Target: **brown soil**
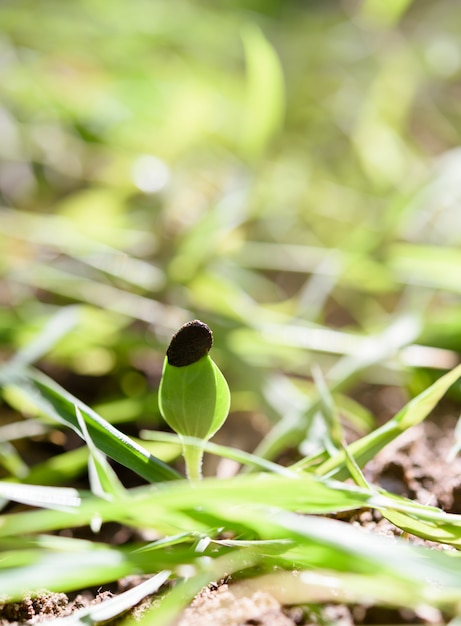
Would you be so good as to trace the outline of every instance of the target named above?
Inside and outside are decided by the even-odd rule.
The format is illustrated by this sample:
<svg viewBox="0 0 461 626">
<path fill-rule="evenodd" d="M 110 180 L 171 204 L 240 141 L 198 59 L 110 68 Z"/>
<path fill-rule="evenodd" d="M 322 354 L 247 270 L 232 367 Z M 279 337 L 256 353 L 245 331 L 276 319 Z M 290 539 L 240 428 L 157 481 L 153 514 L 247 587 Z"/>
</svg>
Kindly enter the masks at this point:
<svg viewBox="0 0 461 626">
<path fill-rule="evenodd" d="M 312 610 L 283 606 L 276 595 L 264 589 L 240 583 L 232 584 L 211 585 L 202 591 L 176 622 L 175 626 L 296 626 L 312 624 L 338 624 L 342 626 L 350 626 L 354 624 L 432 624 L 443 623 L 443 617 L 437 610 L 426 608 L 423 613 L 372 606 L 347 606 L 325 605 Z M 461 457 L 449 458 L 454 439 L 453 432 L 457 417 L 446 407 L 439 410 L 433 418 L 409 430 L 379 454 L 365 469 L 367 479 L 391 492 L 456 513 L 461 513 Z M 78 595 L 72 602 L 65 594 L 52 594 L 45 592 L 38 598 L 27 597 L 24 601 L 0 606 L 0 626 L 21 623 L 33 624 L 64 616 L 90 603 L 104 601 L 111 593 Z M 402 533 L 376 512 L 366 510 L 354 513 L 348 520 L 352 523 L 365 527 L 371 532 L 387 535 Z M 428 543 L 418 538 L 409 538 L 414 543 Z"/>
<path fill-rule="evenodd" d="M 112 597 L 112 593 L 105 591 L 94 595 L 88 592 L 77 595 L 75 599 L 71 601 L 67 595 L 63 593 L 53 593 L 45 591 L 38 595 L 26 596 L 23 601 L 4 604 L 0 604 L 0 622 L 1 626 L 9 626 L 12 624 L 34 624 L 44 622 L 57 617 L 65 617 L 80 609 L 87 607 L 94 604 L 99 604 L 110 597 Z"/>
</svg>

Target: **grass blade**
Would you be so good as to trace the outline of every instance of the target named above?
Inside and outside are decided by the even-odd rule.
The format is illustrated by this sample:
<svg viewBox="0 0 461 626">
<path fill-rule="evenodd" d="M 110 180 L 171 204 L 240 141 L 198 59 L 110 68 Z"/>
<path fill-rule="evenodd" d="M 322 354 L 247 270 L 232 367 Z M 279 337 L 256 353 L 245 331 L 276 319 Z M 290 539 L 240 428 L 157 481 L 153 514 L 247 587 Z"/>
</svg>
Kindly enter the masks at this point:
<svg viewBox="0 0 461 626">
<path fill-rule="evenodd" d="M 277 474 L 293 478 L 299 477 L 295 472 L 278 464 L 253 454 L 230 447 L 210 442 L 206 442 L 194 437 L 183 437 L 184 442 L 192 446 L 196 446 L 201 445 L 205 452 L 233 460 L 243 465 L 246 465 Z M 173 442 L 180 441 L 179 437 L 175 434 L 156 431 L 143 430 L 140 435 L 146 439 L 161 442 Z"/>
<path fill-rule="evenodd" d="M 120 496 L 124 490 L 123 486 L 112 468 L 107 461 L 106 457 L 101 453 L 95 445 L 90 436 L 83 416 L 77 405 L 75 409 L 78 422 L 89 450 L 89 456 L 88 465 L 90 484 L 92 492 L 97 496 L 105 498 L 109 498 Z"/>
<path fill-rule="evenodd" d="M 242 147 L 247 156 L 258 157 L 263 153 L 269 141 L 281 128 L 284 111 L 285 100 L 283 71 L 277 54 L 274 49 L 258 28 L 252 23 L 246 25 L 242 32 L 247 68 L 247 98 L 245 114 L 243 120 Z"/>
<path fill-rule="evenodd" d="M 129 468 L 150 482 L 154 482 L 177 479 L 180 475 L 174 470 L 151 454 L 98 415 L 95 411 L 73 396 L 48 377 L 36 370 L 27 370 L 27 373 L 17 374 L 10 378 L 8 384 L 20 392 L 29 404 L 48 417 L 73 429 L 81 438 L 86 439 L 80 428 L 75 412 L 76 405 L 85 418 L 89 433 L 96 446 L 104 453 L 114 460 Z"/>
<path fill-rule="evenodd" d="M 349 451 L 361 468 L 389 443 L 412 426 L 422 422 L 429 414 L 449 388 L 456 382 L 461 375 L 461 365 L 458 366 L 440 378 L 436 382 L 413 399 L 390 420 L 381 427 L 350 444 Z M 347 477 L 349 473 L 346 466 L 346 456 L 344 451 L 340 451 L 338 454 L 324 462 L 316 469 L 316 473 L 323 476 L 328 475 L 340 479 Z"/>
<path fill-rule="evenodd" d="M 53 509 L 67 510 L 80 504 L 80 497 L 78 491 L 72 488 L 29 485 L 18 484 L 7 482 L 0 482 L 0 497 L 17 502 L 28 505 Z"/>
<path fill-rule="evenodd" d="M 87 626 L 88 622 L 95 623 L 107 622 L 127 611 L 137 604 L 147 596 L 157 592 L 160 587 L 166 582 L 171 572 L 166 570 L 159 573 L 129 590 L 105 601 L 100 604 L 87 607 L 73 613 L 69 617 L 53 620 L 53 626 L 68 626 L 81 624 L 83 626 Z"/>
</svg>

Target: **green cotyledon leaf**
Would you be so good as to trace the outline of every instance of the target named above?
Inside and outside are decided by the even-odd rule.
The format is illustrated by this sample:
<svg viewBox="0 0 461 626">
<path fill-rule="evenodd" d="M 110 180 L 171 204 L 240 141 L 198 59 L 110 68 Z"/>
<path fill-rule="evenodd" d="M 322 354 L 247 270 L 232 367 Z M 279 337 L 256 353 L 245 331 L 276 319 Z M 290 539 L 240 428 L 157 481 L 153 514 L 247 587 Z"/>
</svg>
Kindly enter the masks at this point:
<svg viewBox="0 0 461 626">
<path fill-rule="evenodd" d="M 212 333 L 209 327 L 199 320 L 194 320 L 182 326 L 172 338 L 165 359 L 159 391 L 159 407 L 162 415 L 169 426 L 181 437 L 196 437 L 205 442 L 222 426 L 228 414 L 230 406 L 230 391 L 223 375 L 208 353 L 213 343 Z M 199 446 L 191 446 L 183 442 L 183 451 L 189 478 L 201 478 L 201 468 L 203 448 Z"/>
<path fill-rule="evenodd" d="M 185 436 L 197 437 L 204 440 L 210 439 L 222 425 L 227 417 L 230 405 L 230 393 L 226 380 L 219 369 L 210 357 L 206 355 L 194 363 L 183 367 L 177 367 L 170 364 L 166 357 L 159 392 L 159 406 L 164 419 L 173 430 L 180 435 Z"/>
</svg>

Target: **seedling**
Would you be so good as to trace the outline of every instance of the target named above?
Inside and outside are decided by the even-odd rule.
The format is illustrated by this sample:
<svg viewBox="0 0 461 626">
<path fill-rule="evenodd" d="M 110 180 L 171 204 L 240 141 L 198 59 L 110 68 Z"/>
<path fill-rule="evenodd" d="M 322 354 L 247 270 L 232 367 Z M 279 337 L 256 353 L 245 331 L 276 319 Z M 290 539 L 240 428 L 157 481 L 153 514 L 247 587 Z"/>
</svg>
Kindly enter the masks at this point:
<svg viewBox="0 0 461 626">
<path fill-rule="evenodd" d="M 212 331 L 206 324 L 198 320 L 194 320 L 182 326 L 172 338 L 166 354 L 159 391 L 159 407 L 162 415 L 169 426 L 181 437 L 195 437 L 202 440 L 203 444 L 214 435 L 224 422 L 228 414 L 230 405 L 230 391 L 223 375 L 208 353 L 213 343 Z M 188 479 L 201 479 L 202 473 L 203 446 L 192 446 L 183 441 L 183 452 Z"/>
</svg>

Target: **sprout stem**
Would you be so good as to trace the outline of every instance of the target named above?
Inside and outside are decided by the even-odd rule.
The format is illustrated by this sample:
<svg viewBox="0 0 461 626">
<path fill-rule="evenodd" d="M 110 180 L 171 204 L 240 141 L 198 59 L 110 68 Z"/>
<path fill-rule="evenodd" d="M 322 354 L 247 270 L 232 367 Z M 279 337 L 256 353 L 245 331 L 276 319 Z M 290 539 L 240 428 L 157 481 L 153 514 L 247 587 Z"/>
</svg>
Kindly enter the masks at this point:
<svg viewBox="0 0 461 626">
<path fill-rule="evenodd" d="M 183 455 L 185 460 L 187 477 L 190 481 L 200 480 L 203 478 L 202 471 L 202 464 L 204 451 L 202 447 L 188 444 L 183 444 Z"/>
</svg>

